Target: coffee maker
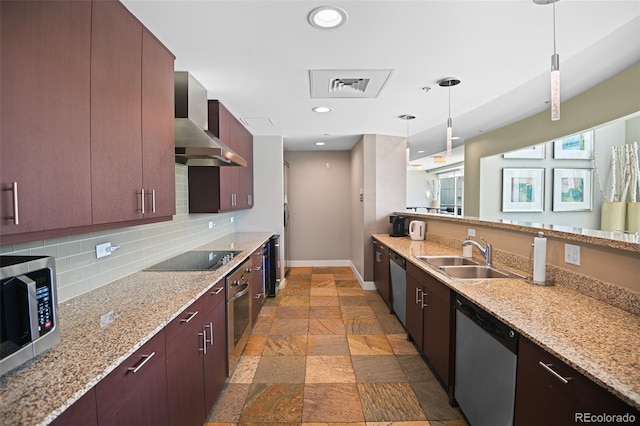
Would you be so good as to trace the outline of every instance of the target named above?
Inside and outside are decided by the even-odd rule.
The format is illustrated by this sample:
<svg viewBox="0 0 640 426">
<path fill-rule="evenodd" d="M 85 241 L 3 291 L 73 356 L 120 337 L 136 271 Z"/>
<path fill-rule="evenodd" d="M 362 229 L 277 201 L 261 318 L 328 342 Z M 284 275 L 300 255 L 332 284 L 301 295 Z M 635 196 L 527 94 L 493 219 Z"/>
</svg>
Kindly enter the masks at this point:
<svg viewBox="0 0 640 426">
<path fill-rule="evenodd" d="M 399 215 L 390 215 L 390 223 L 392 224 L 391 231 L 389 235 L 393 237 L 402 237 L 408 235 L 407 231 L 406 222 L 407 217 Z"/>
</svg>

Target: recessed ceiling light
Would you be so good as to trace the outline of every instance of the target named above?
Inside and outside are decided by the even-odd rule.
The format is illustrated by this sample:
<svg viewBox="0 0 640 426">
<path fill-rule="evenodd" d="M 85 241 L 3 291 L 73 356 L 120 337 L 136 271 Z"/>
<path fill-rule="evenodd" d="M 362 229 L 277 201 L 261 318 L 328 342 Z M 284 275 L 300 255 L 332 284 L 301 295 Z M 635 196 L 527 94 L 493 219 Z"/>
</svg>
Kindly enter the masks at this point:
<svg viewBox="0 0 640 426">
<path fill-rule="evenodd" d="M 314 107 L 313 110 L 314 112 L 321 113 L 326 113 L 331 111 L 331 108 L 329 107 L 324 106 L 320 106 L 318 107 Z"/>
<path fill-rule="evenodd" d="M 343 9 L 332 6 L 322 6 L 312 10 L 308 16 L 308 20 L 311 25 L 317 28 L 324 29 L 331 29 L 343 25 L 347 20 L 347 14 Z"/>
<path fill-rule="evenodd" d="M 315 145 L 318 146 L 324 146 L 325 144 L 325 142 L 317 141 L 319 142 L 315 142 Z"/>
</svg>

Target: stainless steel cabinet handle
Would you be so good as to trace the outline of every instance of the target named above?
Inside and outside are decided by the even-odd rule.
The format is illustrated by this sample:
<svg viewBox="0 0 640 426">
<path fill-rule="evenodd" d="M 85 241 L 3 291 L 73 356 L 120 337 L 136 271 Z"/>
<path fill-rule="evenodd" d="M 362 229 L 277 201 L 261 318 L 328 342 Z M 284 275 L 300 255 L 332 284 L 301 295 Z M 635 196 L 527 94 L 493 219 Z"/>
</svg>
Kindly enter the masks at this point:
<svg viewBox="0 0 640 426">
<path fill-rule="evenodd" d="M 19 214 L 18 193 L 18 183 L 14 181 L 15 182 L 12 182 L 13 202 L 13 222 L 15 225 L 19 225 Z"/>
<path fill-rule="evenodd" d="M 187 323 L 191 321 L 198 313 L 198 311 L 193 312 L 189 313 L 189 317 L 185 319 L 181 319 L 180 322 L 183 323 Z"/>
<path fill-rule="evenodd" d="M 420 295 L 420 294 L 422 291 L 422 289 L 420 288 L 416 288 L 416 304 L 421 304 L 422 302 Z"/>
<path fill-rule="evenodd" d="M 224 287 L 219 287 L 221 288 L 216 289 L 216 291 L 214 291 L 210 294 L 213 295 L 217 295 L 224 290 Z"/>
<path fill-rule="evenodd" d="M 376 252 L 376 262 L 380 263 L 381 261 L 381 253 L 377 251 Z"/>
<path fill-rule="evenodd" d="M 155 213 L 156 211 L 156 192 L 154 188 L 152 191 L 152 212 Z"/>
<path fill-rule="evenodd" d="M 428 295 L 423 289 L 422 294 L 422 299 L 421 297 L 422 302 L 422 306 L 421 306 L 423 309 L 429 305 L 426 303 L 425 302 L 425 296 L 429 296 Z"/>
<path fill-rule="evenodd" d="M 259 293 L 253 298 L 258 299 L 259 299 L 263 297 L 263 293 Z"/>
<path fill-rule="evenodd" d="M 206 333 L 206 329 L 209 329 L 211 338 L 208 341 L 205 336 L 205 338 L 204 342 L 213 345 L 213 338 L 214 340 L 213 333 L 213 325 L 211 321 L 209 324 L 205 325 L 205 335 Z"/>
<path fill-rule="evenodd" d="M 204 330 L 202 333 L 198 333 L 198 336 L 202 336 L 203 338 L 203 347 L 201 348 L 197 348 L 200 350 L 198 351 L 202 351 L 205 355 L 207 353 L 207 349 L 206 345 L 207 341 L 206 337 L 206 333 Z"/>
<path fill-rule="evenodd" d="M 155 352 L 150 353 L 152 354 L 146 355 L 142 355 L 142 359 L 141 360 L 137 365 L 133 367 L 129 367 L 127 370 L 133 373 L 135 373 L 139 371 L 155 354 Z"/>
<path fill-rule="evenodd" d="M 247 197 L 248 201 L 248 205 L 252 205 L 252 195 L 249 194 Z"/>
<path fill-rule="evenodd" d="M 566 384 L 573 378 L 569 377 L 566 377 L 566 378 L 562 376 L 551 368 L 554 364 L 548 364 L 544 363 L 541 361 L 539 361 L 539 365 L 542 367 L 563 383 Z"/>
<path fill-rule="evenodd" d="M 142 214 L 145 214 L 145 191 L 142 187 L 140 194 L 141 194 L 141 210 Z"/>
</svg>

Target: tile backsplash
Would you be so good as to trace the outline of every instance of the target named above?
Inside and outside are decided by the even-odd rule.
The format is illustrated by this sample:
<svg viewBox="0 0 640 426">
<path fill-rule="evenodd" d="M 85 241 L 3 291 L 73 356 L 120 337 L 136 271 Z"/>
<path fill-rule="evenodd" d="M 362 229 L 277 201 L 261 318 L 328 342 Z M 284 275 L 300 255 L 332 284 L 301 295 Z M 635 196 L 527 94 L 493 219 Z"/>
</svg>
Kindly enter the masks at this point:
<svg viewBox="0 0 640 426">
<path fill-rule="evenodd" d="M 171 256 L 196 247 L 234 232 L 233 213 L 217 214 L 188 214 L 188 171 L 185 165 L 176 164 L 176 213 L 172 221 L 117 229 L 0 247 L 0 254 L 33 255 L 47 255 L 56 257 L 58 301 L 62 302 L 143 269 Z M 107 257 L 96 259 L 95 245 L 108 242 L 120 248 Z M 214 225 L 210 230 L 209 226 L 211 221 Z"/>
</svg>

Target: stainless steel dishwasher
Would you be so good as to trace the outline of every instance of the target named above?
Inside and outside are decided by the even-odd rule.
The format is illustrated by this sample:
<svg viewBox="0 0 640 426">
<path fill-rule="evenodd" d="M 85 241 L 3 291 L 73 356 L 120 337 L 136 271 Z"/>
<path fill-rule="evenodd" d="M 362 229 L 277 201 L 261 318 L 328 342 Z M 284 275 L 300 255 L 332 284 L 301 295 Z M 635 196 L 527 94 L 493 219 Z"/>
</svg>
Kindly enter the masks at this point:
<svg viewBox="0 0 640 426">
<path fill-rule="evenodd" d="M 402 256 L 391 250 L 389 250 L 389 257 L 391 289 L 392 308 L 394 312 L 405 328 L 406 326 L 406 261 Z"/>
<path fill-rule="evenodd" d="M 458 294 L 456 298 L 455 381 L 454 396 L 469 423 L 474 426 L 491 426 L 512 425 L 514 416 L 517 356 L 519 334 Z"/>
</svg>

